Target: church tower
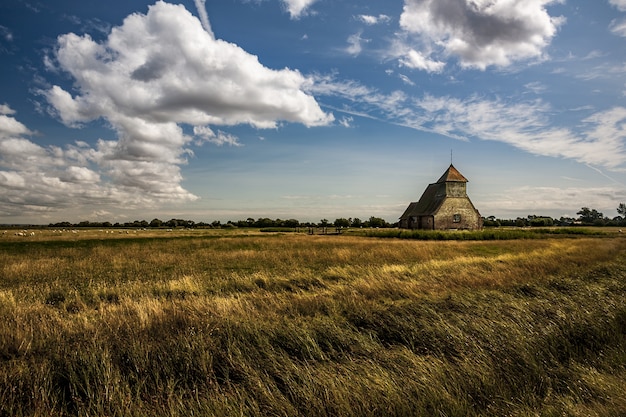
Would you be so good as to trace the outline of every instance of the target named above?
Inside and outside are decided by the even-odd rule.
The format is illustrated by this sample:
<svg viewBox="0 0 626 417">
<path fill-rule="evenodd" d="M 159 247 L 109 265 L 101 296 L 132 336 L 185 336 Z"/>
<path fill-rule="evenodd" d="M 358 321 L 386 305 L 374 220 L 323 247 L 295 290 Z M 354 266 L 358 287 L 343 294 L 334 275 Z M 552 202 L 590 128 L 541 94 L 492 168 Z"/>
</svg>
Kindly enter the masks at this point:
<svg viewBox="0 0 626 417">
<path fill-rule="evenodd" d="M 429 184 L 419 200 L 410 204 L 400 218 L 399 224 L 401 228 L 434 230 L 463 229 L 475 230 L 482 228 L 482 218 L 467 195 L 467 179 L 451 164 L 436 183 Z"/>
</svg>

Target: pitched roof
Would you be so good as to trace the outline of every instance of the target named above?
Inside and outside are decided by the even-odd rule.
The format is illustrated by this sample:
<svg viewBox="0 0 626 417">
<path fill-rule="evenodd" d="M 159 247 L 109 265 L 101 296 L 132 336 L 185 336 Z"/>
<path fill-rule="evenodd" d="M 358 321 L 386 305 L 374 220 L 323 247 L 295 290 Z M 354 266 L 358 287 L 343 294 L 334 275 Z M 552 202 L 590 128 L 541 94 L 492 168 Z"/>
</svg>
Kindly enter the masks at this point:
<svg viewBox="0 0 626 417">
<path fill-rule="evenodd" d="M 448 182 L 468 182 L 468 180 L 451 164 L 449 167 L 442 176 L 437 182 L 437 183 Z"/>
<path fill-rule="evenodd" d="M 418 202 L 412 202 L 400 218 L 407 218 L 413 216 L 417 216 L 432 215 L 437 212 L 446 197 L 445 190 L 445 185 L 442 183 L 429 184 Z"/>
<path fill-rule="evenodd" d="M 441 177 L 436 183 L 429 184 L 424 192 L 418 202 L 412 202 L 407 208 L 400 218 L 403 219 L 414 216 L 434 215 L 438 210 L 446 198 L 446 191 L 445 182 L 469 182 L 466 178 L 451 164 Z"/>
</svg>

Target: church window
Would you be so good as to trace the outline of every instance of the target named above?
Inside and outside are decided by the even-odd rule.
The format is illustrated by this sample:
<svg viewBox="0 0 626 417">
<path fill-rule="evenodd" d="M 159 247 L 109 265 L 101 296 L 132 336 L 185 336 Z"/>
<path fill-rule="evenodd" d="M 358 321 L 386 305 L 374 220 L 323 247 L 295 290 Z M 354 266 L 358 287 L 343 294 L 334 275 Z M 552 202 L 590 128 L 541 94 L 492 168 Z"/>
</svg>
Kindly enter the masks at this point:
<svg viewBox="0 0 626 417">
<path fill-rule="evenodd" d="M 453 222 L 456 223 L 462 222 L 461 221 L 461 215 L 459 214 L 454 214 L 453 218 Z"/>
</svg>

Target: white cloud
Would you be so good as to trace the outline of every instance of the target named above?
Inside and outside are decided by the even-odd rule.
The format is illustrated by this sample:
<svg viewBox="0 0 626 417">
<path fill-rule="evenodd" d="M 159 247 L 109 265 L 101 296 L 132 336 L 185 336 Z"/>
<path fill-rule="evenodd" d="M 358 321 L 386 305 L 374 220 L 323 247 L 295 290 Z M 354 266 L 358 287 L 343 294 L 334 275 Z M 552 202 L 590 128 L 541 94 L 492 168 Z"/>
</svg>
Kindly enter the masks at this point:
<svg viewBox="0 0 626 417">
<path fill-rule="evenodd" d="M 384 94 L 355 82 L 337 82 L 331 77 L 317 79 L 314 90 L 321 95 L 334 96 L 346 100 L 347 104 L 338 110 L 350 114 L 373 118 L 423 131 L 431 132 L 461 140 L 477 139 L 502 142 L 533 154 L 574 160 L 582 163 L 617 171 L 626 170 L 626 108 L 616 107 L 598 112 L 583 120 L 579 131 L 575 132 L 565 127 L 556 126 L 546 115 L 551 113 L 550 106 L 539 100 L 524 102 L 510 102 L 502 100 L 489 100 L 475 96 L 463 100 L 446 96 L 438 97 L 428 95 L 415 99 L 400 91 Z"/>
<path fill-rule="evenodd" d="M 531 92 L 535 94 L 540 94 L 544 93 L 547 89 L 547 88 L 543 83 L 539 82 L 531 82 L 526 84 L 525 83 L 524 87 Z"/>
<path fill-rule="evenodd" d="M 483 69 L 491 65 L 506 66 L 513 61 L 541 57 L 545 48 L 556 34 L 557 29 L 565 20 L 561 17 L 551 17 L 545 7 L 560 0 L 405 0 L 403 12 L 400 18 L 400 25 L 406 31 L 417 36 L 417 43 L 429 53 L 431 48 L 446 56 L 453 56 L 458 58 L 462 66 Z"/>
<path fill-rule="evenodd" d="M 621 19 L 623 20 L 616 20 L 612 21 L 609 28 L 611 32 L 617 35 L 622 37 L 626 37 L 626 19 Z"/>
<path fill-rule="evenodd" d="M 353 117 L 349 117 L 349 116 L 347 117 L 343 117 L 339 120 L 339 124 L 344 127 L 346 128 L 350 128 L 351 127 L 354 120 Z"/>
<path fill-rule="evenodd" d="M 435 61 L 423 56 L 420 52 L 411 49 L 404 57 L 400 59 L 400 64 L 408 68 L 424 70 L 428 72 L 441 72 L 445 66 L 444 62 Z"/>
<path fill-rule="evenodd" d="M 28 135 L 34 134 L 24 125 L 11 116 L 16 112 L 7 104 L 0 104 L 0 139 L 7 139 L 11 138 L 15 136 Z"/>
<path fill-rule="evenodd" d="M 547 215 L 558 217 L 562 216 L 569 217 L 585 206 L 595 208 L 610 218 L 617 216 L 615 201 L 622 201 L 626 198 L 626 194 L 623 187 L 616 186 L 610 187 L 556 187 L 523 186 L 505 190 L 500 197 L 491 197 L 485 201 L 475 200 L 480 209 L 482 214 L 498 213 L 504 217 L 514 218 L 518 216 L 525 217 L 530 214 Z"/>
<path fill-rule="evenodd" d="M 626 11 L 626 0 L 609 0 L 609 3 L 614 6 L 619 10 L 622 11 Z"/>
<path fill-rule="evenodd" d="M 289 13 L 292 19 L 297 19 L 306 14 L 308 8 L 318 0 L 282 0 L 284 5 Z"/>
<path fill-rule="evenodd" d="M 388 16 L 384 14 L 379 14 L 378 16 L 366 15 L 361 14 L 357 16 L 357 19 L 364 23 L 368 25 L 373 25 L 390 22 L 391 18 Z"/>
<path fill-rule="evenodd" d="M 580 133 L 575 133 L 566 128 L 553 127 L 545 115 L 549 110 L 548 106 L 540 101 L 512 104 L 497 100 L 493 101 L 482 100 L 477 97 L 461 100 L 445 97 L 426 96 L 416 103 L 425 113 L 409 122 L 416 126 L 429 128 L 439 133 L 452 137 L 475 137 L 480 139 L 503 142 L 533 154 L 571 159 L 584 163 L 613 169 L 617 169 L 626 164 L 625 129 L 623 125 L 626 120 L 626 109 L 620 107 L 597 113 L 583 121 L 584 125 Z"/>
<path fill-rule="evenodd" d="M 194 0 L 201 22 L 203 27 L 211 37 L 214 37 L 213 31 L 212 31 L 205 5 L 206 0 Z"/>
<path fill-rule="evenodd" d="M 362 50 L 361 42 L 367 42 L 367 40 L 362 38 L 361 37 L 362 32 L 358 32 L 348 37 L 347 41 L 349 46 L 346 48 L 346 52 L 351 55 L 356 56 L 360 54 Z"/>
<path fill-rule="evenodd" d="M 4 115 L 8 115 L 16 113 L 15 112 L 15 111 L 11 109 L 9 105 L 5 103 L 6 104 L 0 104 L 0 114 Z"/>
<path fill-rule="evenodd" d="M 222 131 L 218 130 L 217 134 L 211 129 L 207 126 L 194 126 L 194 135 L 201 138 L 201 142 L 203 141 L 215 144 L 219 146 L 225 145 L 234 146 L 238 147 L 243 146 L 235 135 L 229 134 Z"/>
<path fill-rule="evenodd" d="M 309 126 L 327 125 L 334 120 L 333 116 L 322 111 L 315 99 L 304 90 L 312 83 L 299 72 L 291 69 L 273 70 L 262 65 L 257 58 L 234 44 L 214 38 L 211 34 L 207 16 L 204 25 L 182 6 L 158 1 L 144 14 L 132 14 L 126 18 L 121 26 L 113 28 L 107 39 L 98 43 L 88 35 L 81 36 L 71 33 L 59 37 L 55 57 L 57 67 L 73 76 L 75 91 L 67 91 L 57 85 L 43 92 L 55 113 L 66 126 L 77 127 L 94 120 L 104 118 L 117 133 L 117 141 L 99 141 L 94 149 L 90 149 L 88 159 L 101 170 L 102 177 L 124 190 L 131 189 L 150 201 L 180 201 L 197 199 L 181 187 L 182 178 L 180 165 L 186 163 L 186 156 L 193 153 L 187 147 L 191 144 L 211 143 L 241 146 L 236 137 L 222 131 L 215 134 L 208 126 L 247 124 L 260 128 L 276 128 L 281 121 L 300 123 Z M 72 181 L 97 178 L 86 171 L 73 169 L 63 177 Z M 183 132 L 182 124 L 194 126 L 198 141 Z M 197 6 L 203 21 L 204 2 L 198 1 Z M 83 155 L 87 150 L 77 148 Z"/>
<path fill-rule="evenodd" d="M 2 37 L 5 41 L 10 42 L 12 42 L 14 39 L 13 33 L 7 27 L 0 25 L 0 37 Z"/>
<path fill-rule="evenodd" d="M 67 208 L 91 204 L 107 204 L 129 208 L 150 204 L 154 199 L 137 193 L 135 189 L 109 183 L 103 180 L 100 174 L 90 167 L 97 161 L 102 149 L 93 149 L 83 143 L 68 145 L 64 148 L 53 146 L 43 147 L 23 137 L 32 133 L 29 129 L 11 116 L 1 115 L 0 120 L 0 193 L 3 197 L 0 201 L 0 216 L 37 215 Z M 7 104 L 1 110 L 6 113 L 14 113 Z"/>
<path fill-rule="evenodd" d="M 399 74 L 398 77 L 406 84 L 411 86 L 415 86 L 415 83 L 407 76 L 403 74 Z"/>
</svg>

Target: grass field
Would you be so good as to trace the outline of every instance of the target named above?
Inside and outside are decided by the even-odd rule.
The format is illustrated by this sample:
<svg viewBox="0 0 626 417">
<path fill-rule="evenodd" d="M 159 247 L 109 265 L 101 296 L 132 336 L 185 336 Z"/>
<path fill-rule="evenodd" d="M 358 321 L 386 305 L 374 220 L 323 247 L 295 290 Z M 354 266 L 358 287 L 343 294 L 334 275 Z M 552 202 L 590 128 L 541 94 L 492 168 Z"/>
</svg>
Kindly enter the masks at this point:
<svg viewBox="0 0 626 417">
<path fill-rule="evenodd" d="M 31 236 L 0 235 L 0 416 L 212 416 L 485 416 L 599 416 L 626 415 L 626 239 L 617 233 L 504 240 L 420 240 L 352 235 L 312 236 L 300 233 L 273 234 L 247 230 L 221 231 L 100 231 L 54 232 L 46 229 Z"/>
</svg>

